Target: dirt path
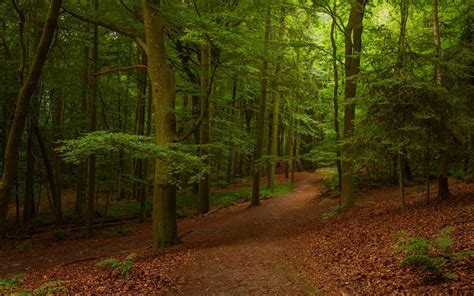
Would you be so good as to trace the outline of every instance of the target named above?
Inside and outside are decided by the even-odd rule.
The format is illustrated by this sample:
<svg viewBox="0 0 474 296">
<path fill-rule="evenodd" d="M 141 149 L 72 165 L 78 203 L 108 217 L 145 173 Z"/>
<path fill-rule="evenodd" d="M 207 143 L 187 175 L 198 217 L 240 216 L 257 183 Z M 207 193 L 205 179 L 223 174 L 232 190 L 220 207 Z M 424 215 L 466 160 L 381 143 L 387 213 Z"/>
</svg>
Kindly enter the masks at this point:
<svg viewBox="0 0 474 296">
<path fill-rule="evenodd" d="M 474 246 L 472 218 L 474 214 L 474 184 L 459 183 L 450 187 L 454 197 L 448 202 L 426 205 L 425 196 L 416 193 L 416 187 L 410 188 L 415 194 L 407 198 L 407 207 L 403 211 L 398 205 L 398 186 L 390 186 L 359 193 L 357 206 L 353 209 L 345 211 L 326 221 L 322 220 L 322 214 L 329 211 L 338 201 L 334 200 L 320 201 L 317 197 L 321 189 L 322 174 L 298 173 L 294 190 L 282 196 L 263 201 L 261 206 L 249 209 L 246 202 L 222 209 L 203 217 L 190 217 L 179 220 L 179 230 L 184 243 L 153 254 L 149 248 L 151 235 L 151 224 L 134 225 L 132 234 L 113 238 L 97 237 L 90 239 L 69 239 L 59 242 L 54 241 L 51 233 L 34 236 L 30 239 L 31 246 L 23 253 L 7 251 L 0 255 L 0 276 L 20 272 L 25 273 L 25 279 L 18 291 L 30 291 L 53 280 L 63 279 L 61 290 L 65 293 L 191 295 L 301 295 L 325 293 L 329 295 L 350 294 L 381 295 L 410 293 L 423 294 L 471 295 L 474 285 L 474 256 L 449 267 L 458 277 L 457 281 L 431 285 L 420 285 L 420 277 L 400 266 L 401 256 L 392 251 L 397 238 L 395 234 L 402 230 L 414 231 L 418 236 L 429 237 L 448 225 L 454 225 L 456 230 L 452 235 L 454 251 L 472 250 Z M 114 276 L 111 270 L 96 265 L 98 258 L 111 257 L 122 258 L 132 252 L 140 253 L 140 257 L 133 265 L 133 271 L 128 277 Z M 81 260 L 72 264 L 64 264 L 76 260 Z"/>
<path fill-rule="evenodd" d="M 321 179 L 320 175 L 307 173 L 297 182 L 294 190 L 280 197 L 264 201 L 261 206 L 250 209 L 242 207 L 229 214 L 224 214 L 204 220 L 195 227 L 192 233 L 185 237 L 184 242 L 188 247 L 192 249 L 193 263 L 175 271 L 184 279 L 179 294 L 200 294 L 307 294 L 308 285 L 298 274 L 293 258 L 297 255 L 286 242 L 299 233 L 299 226 L 320 217 L 315 211 L 315 197 L 319 191 L 317 184 Z"/>
</svg>

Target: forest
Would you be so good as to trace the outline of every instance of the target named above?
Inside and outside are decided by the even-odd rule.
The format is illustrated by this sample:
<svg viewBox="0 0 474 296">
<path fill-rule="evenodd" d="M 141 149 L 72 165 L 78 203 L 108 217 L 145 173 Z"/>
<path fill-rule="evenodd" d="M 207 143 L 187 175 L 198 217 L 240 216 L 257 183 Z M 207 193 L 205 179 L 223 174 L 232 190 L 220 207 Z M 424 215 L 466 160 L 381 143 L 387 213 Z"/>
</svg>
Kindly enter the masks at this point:
<svg viewBox="0 0 474 296">
<path fill-rule="evenodd" d="M 289 0 L 5 0 L 0 2 L 0 172 L 0 294 L 37 295 L 61 294 L 256 295 L 424 294 L 467 295 L 474 292 L 474 3 L 468 0 Z"/>
</svg>

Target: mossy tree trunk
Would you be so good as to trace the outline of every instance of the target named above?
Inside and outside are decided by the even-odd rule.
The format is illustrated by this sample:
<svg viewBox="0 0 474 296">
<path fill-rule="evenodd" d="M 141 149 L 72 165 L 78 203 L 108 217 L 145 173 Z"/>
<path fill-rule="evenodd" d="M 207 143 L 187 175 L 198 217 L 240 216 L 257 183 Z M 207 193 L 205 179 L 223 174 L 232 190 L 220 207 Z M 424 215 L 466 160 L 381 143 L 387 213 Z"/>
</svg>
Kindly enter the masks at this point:
<svg viewBox="0 0 474 296">
<path fill-rule="evenodd" d="M 277 51 L 278 51 L 276 63 L 275 74 L 272 96 L 273 97 L 272 112 L 271 137 L 270 138 L 270 158 L 268 177 L 268 188 L 273 188 L 274 184 L 274 180 L 277 161 L 278 155 L 278 142 L 279 124 L 280 102 L 280 94 L 281 72 L 283 57 L 283 43 L 285 32 L 285 10 L 284 6 L 281 6 L 280 13 L 278 40 Z"/>
<path fill-rule="evenodd" d="M 173 142 L 176 137 L 175 115 L 174 110 L 175 106 L 174 75 L 174 71 L 168 68 L 165 47 L 164 19 L 160 10 L 161 4 L 161 0 L 141 0 L 144 20 L 146 39 L 146 49 L 148 64 L 148 71 L 151 87 L 151 92 L 153 99 L 153 107 L 155 115 L 156 131 L 156 144 L 163 145 Z M 153 199 L 153 240 L 152 247 L 154 251 L 164 247 L 178 243 L 176 216 L 176 190 L 174 186 L 170 185 L 171 169 L 167 163 L 157 159 L 155 166 L 154 188 Z"/>
</svg>

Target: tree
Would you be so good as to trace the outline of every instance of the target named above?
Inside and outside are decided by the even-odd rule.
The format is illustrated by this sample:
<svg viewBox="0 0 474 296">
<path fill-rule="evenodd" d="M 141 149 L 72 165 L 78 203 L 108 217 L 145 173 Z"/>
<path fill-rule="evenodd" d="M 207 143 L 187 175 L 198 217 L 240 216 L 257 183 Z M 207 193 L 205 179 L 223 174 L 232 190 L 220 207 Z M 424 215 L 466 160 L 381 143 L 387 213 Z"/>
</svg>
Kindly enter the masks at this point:
<svg viewBox="0 0 474 296">
<path fill-rule="evenodd" d="M 167 64 L 167 57 L 165 49 L 164 21 L 161 9 L 161 0 L 141 0 L 144 20 L 146 39 L 146 49 L 148 64 L 148 73 L 151 85 L 156 127 L 156 144 L 163 145 L 173 142 L 176 137 L 174 111 L 175 106 L 174 75 L 174 70 L 169 68 Z M 169 164 L 157 159 L 155 166 L 155 170 L 153 200 L 153 242 L 152 246 L 154 250 L 178 243 L 176 216 L 176 189 L 169 183 L 170 173 Z"/>
<path fill-rule="evenodd" d="M 351 101 L 356 95 L 357 79 L 360 69 L 360 56 L 362 49 L 362 23 L 364 15 L 366 0 L 357 0 L 352 3 L 348 22 L 345 31 L 345 77 L 346 75 L 345 92 L 344 125 L 344 138 L 345 142 L 342 148 L 342 153 L 343 159 L 341 163 L 342 170 L 341 195 L 343 207 L 352 207 L 355 203 L 353 182 L 352 173 L 351 146 L 349 142 L 354 134 L 355 104 Z"/>
<path fill-rule="evenodd" d="M 57 25 L 57 20 L 62 1 L 60 0 L 52 0 L 49 7 L 44 28 L 37 48 L 27 78 L 21 87 L 18 95 L 16 108 L 14 118 L 8 136 L 4 157 L 4 165 L 2 177 L 0 184 L 0 222 L 1 232 L 5 231 L 8 208 L 11 192 L 17 172 L 19 159 L 19 150 L 22 134 L 25 124 L 28 111 L 28 107 L 41 75 Z"/>
<path fill-rule="evenodd" d="M 270 4 L 267 8 L 265 20 L 264 39 L 264 54 L 261 65 L 260 74 L 260 92 L 257 116 L 257 132 L 253 165 L 253 173 L 252 196 L 250 206 L 254 207 L 260 205 L 260 184 L 262 160 L 262 153 L 264 138 L 265 122 L 267 89 L 267 82 L 268 61 L 267 57 L 268 43 L 270 39 L 271 21 L 271 7 Z"/>
</svg>

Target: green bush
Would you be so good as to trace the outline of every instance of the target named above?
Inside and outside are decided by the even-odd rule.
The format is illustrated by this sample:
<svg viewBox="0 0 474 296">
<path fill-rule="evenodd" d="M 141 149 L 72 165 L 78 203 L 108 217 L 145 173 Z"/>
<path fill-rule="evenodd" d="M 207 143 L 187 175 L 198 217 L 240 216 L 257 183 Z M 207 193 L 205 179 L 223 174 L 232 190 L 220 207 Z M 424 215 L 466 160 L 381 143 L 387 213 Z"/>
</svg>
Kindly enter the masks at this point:
<svg viewBox="0 0 474 296">
<path fill-rule="evenodd" d="M 454 253 L 452 250 L 452 240 L 449 235 L 453 232 L 454 227 L 448 226 L 437 233 L 434 239 L 430 239 L 419 237 L 414 237 L 411 232 L 403 231 L 400 233 L 401 237 L 394 247 L 405 255 L 401 262 L 401 264 L 423 274 L 423 280 L 427 282 L 450 280 L 456 279 L 456 275 L 447 271 L 450 264 L 455 261 L 460 260 L 466 256 L 474 254 L 474 251 L 465 251 Z"/>
<path fill-rule="evenodd" d="M 44 284 L 37 288 L 33 291 L 32 295 L 38 296 L 49 295 L 57 294 L 61 292 L 62 292 L 63 288 L 62 286 L 63 280 L 54 280 L 56 281 L 51 281 Z"/>
<path fill-rule="evenodd" d="M 323 220 L 328 220 L 333 217 L 340 213 L 343 209 L 340 205 L 336 206 L 331 210 L 327 212 L 325 212 L 322 216 Z"/>
<path fill-rule="evenodd" d="M 127 276 L 128 275 L 132 272 L 133 265 L 133 261 L 134 261 L 138 258 L 138 254 L 134 253 L 131 253 L 123 260 L 112 258 L 105 259 L 97 263 L 98 266 L 106 267 L 110 267 L 112 269 L 112 273 L 115 275 Z"/>
<path fill-rule="evenodd" d="M 23 280 L 23 274 L 13 274 L 0 280 L 0 287 L 7 288 L 7 289 L 14 288 L 20 284 Z"/>
</svg>

